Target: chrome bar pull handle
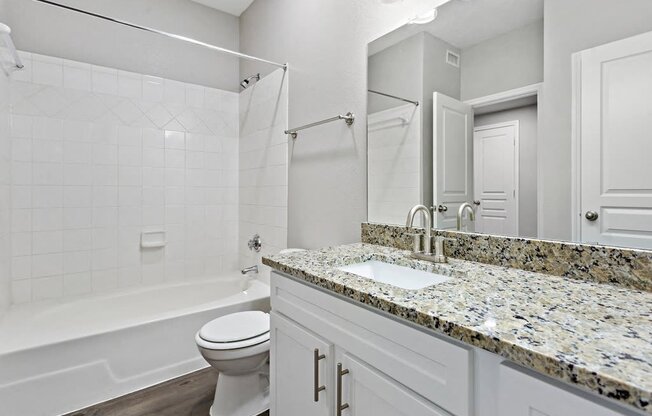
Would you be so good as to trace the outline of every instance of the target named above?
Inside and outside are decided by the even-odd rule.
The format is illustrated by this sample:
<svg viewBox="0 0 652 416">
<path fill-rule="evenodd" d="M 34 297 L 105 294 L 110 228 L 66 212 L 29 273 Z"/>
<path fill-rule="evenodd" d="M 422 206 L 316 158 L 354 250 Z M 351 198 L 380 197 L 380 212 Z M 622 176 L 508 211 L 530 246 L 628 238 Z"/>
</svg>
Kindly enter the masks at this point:
<svg viewBox="0 0 652 416">
<path fill-rule="evenodd" d="M 349 408 L 349 403 L 342 403 L 342 377 L 347 374 L 349 374 L 349 369 L 343 369 L 341 363 L 337 363 L 337 378 L 336 411 L 337 416 L 341 416 L 343 410 Z"/>
<path fill-rule="evenodd" d="M 314 351 L 314 373 L 313 371 L 314 377 L 314 399 L 313 397 L 314 402 L 319 402 L 319 393 L 327 388 L 325 385 L 319 385 L 319 361 L 326 358 L 325 354 L 320 354 L 319 349 L 315 348 Z"/>
</svg>

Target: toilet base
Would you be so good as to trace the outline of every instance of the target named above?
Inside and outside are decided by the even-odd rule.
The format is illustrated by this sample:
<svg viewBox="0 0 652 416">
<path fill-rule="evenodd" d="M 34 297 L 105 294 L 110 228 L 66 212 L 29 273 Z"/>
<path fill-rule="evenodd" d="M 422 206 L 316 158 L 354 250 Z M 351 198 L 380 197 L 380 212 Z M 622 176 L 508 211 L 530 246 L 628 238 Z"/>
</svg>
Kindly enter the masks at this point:
<svg viewBox="0 0 652 416">
<path fill-rule="evenodd" d="M 270 398 L 269 395 L 269 367 L 267 364 L 256 372 L 249 374 L 233 376 L 220 373 L 218 377 L 214 401 L 210 409 L 210 416 L 255 416 L 269 409 Z"/>
</svg>

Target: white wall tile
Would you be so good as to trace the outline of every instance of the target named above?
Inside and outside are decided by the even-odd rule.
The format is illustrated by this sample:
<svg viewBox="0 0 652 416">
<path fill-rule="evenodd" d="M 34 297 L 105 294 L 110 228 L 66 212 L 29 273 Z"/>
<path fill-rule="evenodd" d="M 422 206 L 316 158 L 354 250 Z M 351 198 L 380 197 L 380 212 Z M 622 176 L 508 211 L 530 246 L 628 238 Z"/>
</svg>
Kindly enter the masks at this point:
<svg viewBox="0 0 652 416">
<path fill-rule="evenodd" d="M 36 301 L 60 297 L 63 295 L 63 276 L 59 275 L 60 276 L 52 276 L 32 279 L 31 285 L 32 289 L 32 300 Z"/>
<path fill-rule="evenodd" d="M 194 85 L 82 63 L 36 55 L 36 72 L 23 81 L 37 93 L 24 97 L 24 102 L 11 117 L 12 158 L 10 192 L 11 198 L 13 302 L 26 302 L 63 296 L 75 296 L 129 286 L 216 275 L 226 268 L 238 266 L 238 147 L 237 132 L 238 96 Z M 141 251 L 139 243 L 142 229 L 166 229 L 169 243 L 165 250 Z M 257 219 L 270 224 L 279 224 L 279 211 L 269 210 L 270 219 L 263 216 L 266 211 L 257 210 Z M 270 181 L 276 181 L 275 171 L 264 171 L 273 177 Z"/>
<path fill-rule="evenodd" d="M 17 138 L 32 138 L 32 118 L 27 116 L 15 115 L 11 115 L 11 136 Z"/>
<path fill-rule="evenodd" d="M 163 100 L 164 90 L 164 80 L 161 78 L 150 76 L 144 76 L 143 79 L 142 91 L 143 93 L 143 100 L 147 102 L 160 102 Z"/>
<path fill-rule="evenodd" d="M 73 61 L 64 60 L 63 65 L 63 86 L 66 88 L 85 91 L 91 91 L 92 89 L 91 66 L 88 64 L 84 64 Z"/>
<path fill-rule="evenodd" d="M 31 272 L 32 268 L 32 256 L 17 256 L 12 258 L 12 268 L 11 266 L 12 279 L 16 280 L 23 279 L 27 279 L 33 277 Z"/>
<path fill-rule="evenodd" d="M 92 229 L 68 229 L 63 231 L 63 247 L 64 251 L 77 251 L 90 250 L 92 247 Z"/>
<path fill-rule="evenodd" d="M 32 188 L 29 186 L 16 185 L 11 187 L 11 206 L 13 209 L 30 208 L 32 207 Z"/>
<path fill-rule="evenodd" d="M 91 70 L 92 74 L 92 86 L 94 92 L 104 94 L 116 95 L 118 90 L 118 71 L 114 69 L 97 66 L 93 65 Z"/>
<path fill-rule="evenodd" d="M 111 269 L 109 270 L 94 270 L 91 277 L 92 281 L 92 290 L 95 292 L 100 292 L 115 289 L 118 287 L 118 273 L 117 269 Z"/>
<path fill-rule="evenodd" d="M 118 71 L 118 95 L 129 98 L 141 99 L 142 95 L 142 75 L 140 74 L 123 71 Z"/>
<path fill-rule="evenodd" d="M 63 264 L 64 276 L 77 273 L 88 272 L 91 270 L 92 258 L 92 251 L 74 251 L 70 252 L 63 253 Z"/>
<path fill-rule="evenodd" d="M 17 304 L 26 303 L 31 301 L 31 279 L 26 279 L 24 280 L 11 281 L 12 301 Z"/>
<path fill-rule="evenodd" d="M 41 254 L 32 256 L 32 277 L 41 277 L 59 275 L 63 273 L 63 253 L 54 253 L 52 254 Z"/>
<path fill-rule="evenodd" d="M 31 255 L 32 251 L 32 234 L 29 232 L 21 232 L 19 233 L 16 232 L 12 233 L 11 254 L 14 256 L 27 256 Z"/>
<path fill-rule="evenodd" d="M 32 79 L 34 83 L 59 87 L 63 86 L 63 64 L 61 60 L 57 59 L 44 58 L 40 55 L 38 58 L 34 57 L 32 61 Z"/>
<path fill-rule="evenodd" d="M 63 227 L 63 208 L 36 208 L 32 210 L 31 218 L 32 220 L 32 231 L 44 231 L 61 230 Z"/>
<path fill-rule="evenodd" d="M 63 287 L 64 295 L 69 296 L 73 296 L 85 294 L 90 293 L 92 289 L 91 282 L 91 272 L 83 272 L 81 273 L 68 273 L 64 275 L 63 282 Z"/>
<path fill-rule="evenodd" d="M 58 253 L 63 250 L 63 232 L 60 230 L 56 231 L 33 232 L 32 237 L 32 254 L 49 254 Z"/>
</svg>

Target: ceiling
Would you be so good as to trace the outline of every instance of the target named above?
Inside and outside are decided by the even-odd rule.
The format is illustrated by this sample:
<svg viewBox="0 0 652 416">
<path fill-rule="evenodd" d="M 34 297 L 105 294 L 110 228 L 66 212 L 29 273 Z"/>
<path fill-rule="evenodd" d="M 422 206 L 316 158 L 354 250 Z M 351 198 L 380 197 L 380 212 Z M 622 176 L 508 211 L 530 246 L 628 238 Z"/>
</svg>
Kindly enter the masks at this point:
<svg viewBox="0 0 652 416">
<path fill-rule="evenodd" d="M 543 0 L 453 0 L 439 7 L 437 18 L 432 22 L 424 25 L 412 24 L 407 24 L 392 32 L 372 42 L 369 46 L 369 54 L 371 55 L 412 36 L 420 32 L 427 32 L 461 49 L 469 47 L 534 22 L 543 18 Z"/>
<path fill-rule="evenodd" d="M 191 0 L 194 2 L 225 12 L 238 17 L 249 7 L 254 0 Z"/>
</svg>

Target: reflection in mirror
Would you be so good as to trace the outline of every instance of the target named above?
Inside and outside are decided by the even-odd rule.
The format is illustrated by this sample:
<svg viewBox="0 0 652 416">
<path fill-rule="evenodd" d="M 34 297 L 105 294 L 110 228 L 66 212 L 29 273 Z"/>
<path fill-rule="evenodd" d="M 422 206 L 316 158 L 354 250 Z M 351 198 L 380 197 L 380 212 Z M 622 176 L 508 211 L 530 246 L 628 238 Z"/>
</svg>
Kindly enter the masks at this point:
<svg viewBox="0 0 652 416">
<path fill-rule="evenodd" d="M 368 44 L 368 221 L 404 225 L 408 210 L 417 203 L 432 207 L 435 229 L 457 229 L 460 206 L 469 203 L 475 212 L 475 222 L 463 214 L 461 230 L 533 238 L 549 238 L 652 249 L 652 99 L 652 1 L 632 0 L 616 3 L 604 0 L 451 0 L 438 8 L 435 20 L 421 24 L 409 23 Z"/>
</svg>

